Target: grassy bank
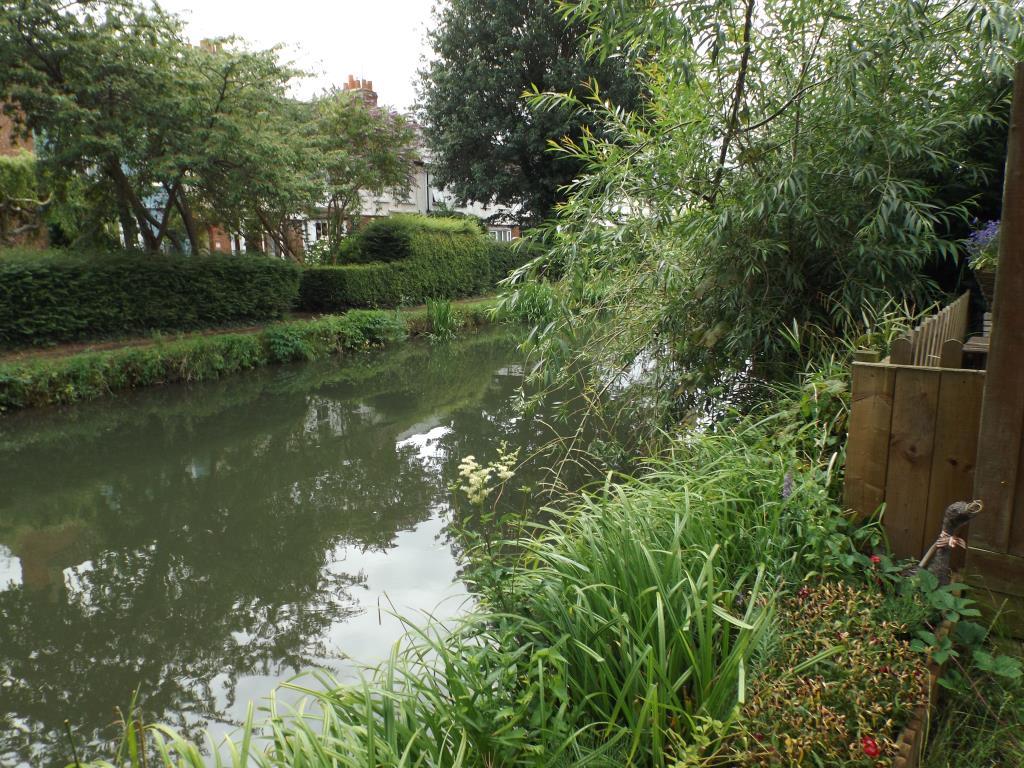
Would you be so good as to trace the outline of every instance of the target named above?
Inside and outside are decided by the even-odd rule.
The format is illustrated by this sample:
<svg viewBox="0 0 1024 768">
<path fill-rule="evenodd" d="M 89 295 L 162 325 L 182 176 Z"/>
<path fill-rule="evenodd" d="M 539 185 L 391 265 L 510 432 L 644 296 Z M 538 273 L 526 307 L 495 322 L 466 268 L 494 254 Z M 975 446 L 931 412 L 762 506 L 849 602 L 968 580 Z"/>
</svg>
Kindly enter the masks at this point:
<svg viewBox="0 0 1024 768">
<path fill-rule="evenodd" d="M 329 355 L 387 345 L 409 337 L 431 335 L 435 319 L 427 308 L 405 311 L 372 311 L 356 310 L 340 315 L 271 324 L 256 332 L 227 333 L 183 339 L 159 340 L 147 345 L 78 354 L 57 358 L 39 358 L 0 364 L 0 413 L 21 408 L 74 403 L 125 390 L 176 382 L 210 381 L 233 373 L 276 363 L 318 359 Z M 458 327 L 477 327 L 490 322 L 491 299 L 461 303 L 452 311 Z"/>
</svg>

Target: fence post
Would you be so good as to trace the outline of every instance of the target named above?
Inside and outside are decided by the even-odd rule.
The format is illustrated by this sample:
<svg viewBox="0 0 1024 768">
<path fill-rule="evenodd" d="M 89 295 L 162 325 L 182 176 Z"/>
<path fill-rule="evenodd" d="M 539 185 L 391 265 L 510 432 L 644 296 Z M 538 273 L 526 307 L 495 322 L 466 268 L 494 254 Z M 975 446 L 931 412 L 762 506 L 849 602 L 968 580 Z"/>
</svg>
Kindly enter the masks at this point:
<svg viewBox="0 0 1024 768">
<path fill-rule="evenodd" d="M 1010 122 L 1000 235 L 999 259 L 992 313 L 992 327 L 978 445 L 978 457 L 975 478 L 975 495 L 984 501 L 985 511 L 972 522 L 967 564 L 968 582 L 1015 598 L 1024 606 L 1024 520 L 1024 496 L 1019 469 L 1024 428 L 1024 61 L 1016 65 Z"/>
</svg>

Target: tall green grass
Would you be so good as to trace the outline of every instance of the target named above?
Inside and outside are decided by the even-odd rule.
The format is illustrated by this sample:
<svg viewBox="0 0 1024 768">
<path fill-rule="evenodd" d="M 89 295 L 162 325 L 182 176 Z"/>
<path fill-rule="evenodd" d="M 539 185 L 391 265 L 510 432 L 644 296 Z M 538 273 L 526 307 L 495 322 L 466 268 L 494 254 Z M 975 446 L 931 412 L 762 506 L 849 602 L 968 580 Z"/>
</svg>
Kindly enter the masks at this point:
<svg viewBox="0 0 1024 768">
<path fill-rule="evenodd" d="M 293 766 L 415 766 L 501 768 L 505 766 L 669 766 L 708 741 L 707 734 L 725 733 L 760 674 L 759 659 L 772 640 L 775 597 L 781 588 L 814 572 L 836 570 L 855 555 L 844 515 L 826 493 L 835 459 L 817 450 L 822 430 L 790 429 L 763 413 L 711 431 L 677 438 L 634 479 L 612 477 L 565 509 L 544 509 L 545 524 L 531 524 L 511 564 L 475 563 L 474 567 L 495 569 L 473 609 L 452 625 L 408 623 L 404 641 L 357 685 L 343 685 L 322 674 L 289 684 L 306 695 L 305 707 L 286 713 L 273 702 L 264 721 L 246 725 L 239 740 L 217 751 L 232 765 Z M 160 766 L 216 765 L 219 757 L 203 757 L 194 746 L 163 728 L 148 728 Z M 779 413 L 800 412 L 806 391 L 775 405 Z M 141 764 L 123 752 L 117 765 Z"/>
<path fill-rule="evenodd" d="M 461 322 L 450 301 L 442 299 L 427 299 L 426 308 L 430 326 L 429 337 L 435 341 L 447 341 L 454 338 Z"/>
</svg>

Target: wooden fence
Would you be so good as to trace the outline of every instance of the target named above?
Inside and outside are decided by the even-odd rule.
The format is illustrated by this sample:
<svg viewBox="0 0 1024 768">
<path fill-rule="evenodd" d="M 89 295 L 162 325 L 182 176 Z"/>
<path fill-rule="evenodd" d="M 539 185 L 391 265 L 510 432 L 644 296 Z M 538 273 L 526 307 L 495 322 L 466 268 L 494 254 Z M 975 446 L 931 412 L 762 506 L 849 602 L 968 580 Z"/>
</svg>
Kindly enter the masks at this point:
<svg viewBox="0 0 1024 768">
<path fill-rule="evenodd" d="M 920 557 L 937 536 L 945 507 L 953 501 L 973 498 L 973 479 L 985 372 L 959 368 L 970 297 L 967 293 L 893 344 L 891 356 L 879 362 L 854 362 L 852 377 L 852 403 L 846 461 L 845 504 L 865 516 L 873 514 L 885 502 L 884 525 L 896 557 Z"/>
<path fill-rule="evenodd" d="M 935 314 L 930 316 L 917 327 L 895 340 L 891 346 L 889 361 L 894 364 L 930 367 L 960 368 L 964 341 L 966 333 L 971 292 L 967 291 L 956 300 Z"/>
</svg>

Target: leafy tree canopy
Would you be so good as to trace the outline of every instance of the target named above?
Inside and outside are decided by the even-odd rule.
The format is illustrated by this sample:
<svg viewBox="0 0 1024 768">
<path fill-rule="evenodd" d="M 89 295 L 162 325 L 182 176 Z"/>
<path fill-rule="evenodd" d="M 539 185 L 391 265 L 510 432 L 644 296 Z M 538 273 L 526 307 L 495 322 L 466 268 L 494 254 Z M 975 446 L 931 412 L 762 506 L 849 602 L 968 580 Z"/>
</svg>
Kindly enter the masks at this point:
<svg viewBox="0 0 1024 768">
<path fill-rule="evenodd" d="M 575 177 L 582 166 L 576 157 L 552 154 L 548 143 L 567 135 L 578 138 L 590 122 L 586 116 L 563 108 L 539 112 L 529 110 L 522 97 L 529 90 L 569 91 L 595 79 L 615 102 L 629 109 L 637 104 L 637 82 L 616 58 L 599 63 L 589 60 L 583 52 L 585 23 L 565 24 L 553 0 L 452 0 L 437 11 L 436 26 L 429 36 L 435 57 L 421 72 L 420 92 L 421 114 L 438 184 L 450 188 L 461 202 L 473 201 L 519 208 L 522 222 L 535 222 L 546 216 L 561 198 L 559 189 Z"/>
<path fill-rule="evenodd" d="M 341 235 L 343 224 L 361 209 L 360 193 L 379 195 L 386 191 L 400 197 L 408 194 L 411 188 L 411 173 L 418 158 L 415 150 L 416 136 L 412 124 L 403 116 L 381 109 L 366 107 L 358 96 L 335 88 L 313 101 L 306 136 L 317 153 L 323 187 L 319 197 L 326 202 L 330 236 L 334 242 Z"/>
<path fill-rule="evenodd" d="M 343 121 L 291 99 L 286 90 L 299 73 L 280 61 L 278 50 L 251 51 L 235 40 L 208 41 L 196 48 L 184 39 L 180 20 L 156 7 L 146 7 L 129 0 L 19 0 L 3 3 L 0 13 L 0 88 L 9 112 L 39 134 L 41 166 L 56 179 L 87 179 L 88 193 L 80 196 L 94 221 L 117 220 L 127 243 L 141 241 L 147 250 L 202 248 L 202 223 L 215 223 L 249 235 L 268 233 L 285 253 L 298 257 L 297 240 L 290 224 L 297 215 L 352 194 L 352 188 L 390 186 L 401 174 L 396 168 L 409 162 L 409 136 L 394 134 L 391 117 L 381 110 Z M 354 172 L 343 195 L 337 164 L 341 146 Z M 392 145 L 366 139 L 379 127 L 388 127 Z"/>
<path fill-rule="evenodd" d="M 541 94 L 533 99 L 534 109 L 575 110 L 600 127 L 604 135 L 562 141 L 561 152 L 584 168 L 554 224 L 544 233 L 551 255 L 532 266 L 534 273 L 558 274 L 556 320 L 539 339 L 552 371 L 567 370 L 565 349 L 592 362 L 605 391 L 615 373 L 653 372 L 650 402 L 670 403 L 708 382 L 698 374 L 792 360 L 795 347 L 806 354 L 809 340 L 857 340 L 892 303 L 926 303 L 937 295 L 923 268 L 934 258 L 957 259 L 956 223 L 972 215 L 976 197 L 997 174 L 996 163 L 975 151 L 975 136 L 1002 130 L 1012 63 L 1024 53 L 1021 9 L 1010 2 L 918 2 L 914 0 L 751 0 L 694 4 L 579 0 L 565 5 L 568 21 L 591 28 L 590 48 L 597 58 L 624 57 L 641 79 L 649 96 L 641 112 L 624 111 L 581 94 Z"/>
</svg>

